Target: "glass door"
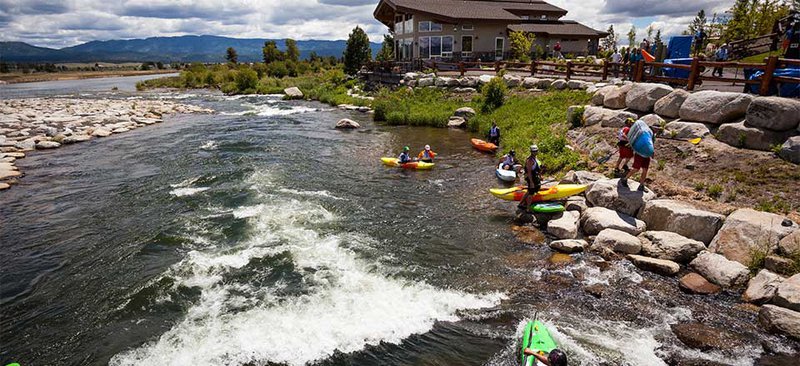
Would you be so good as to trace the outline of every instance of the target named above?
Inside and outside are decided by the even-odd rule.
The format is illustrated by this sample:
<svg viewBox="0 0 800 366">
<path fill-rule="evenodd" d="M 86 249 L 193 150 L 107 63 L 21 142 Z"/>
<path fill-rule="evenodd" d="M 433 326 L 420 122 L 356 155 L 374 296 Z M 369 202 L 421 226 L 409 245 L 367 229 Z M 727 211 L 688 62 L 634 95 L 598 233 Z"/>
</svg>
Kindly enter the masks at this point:
<svg viewBox="0 0 800 366">
<path fill-rule="evenodd" d="M 497 39 L 496 37 L 495 48 L 495 59 L 497 60 L 501 60 L 503 59 L 504 47 L 504 38 L 500 37 L 498 37 Z"/>
</svg>

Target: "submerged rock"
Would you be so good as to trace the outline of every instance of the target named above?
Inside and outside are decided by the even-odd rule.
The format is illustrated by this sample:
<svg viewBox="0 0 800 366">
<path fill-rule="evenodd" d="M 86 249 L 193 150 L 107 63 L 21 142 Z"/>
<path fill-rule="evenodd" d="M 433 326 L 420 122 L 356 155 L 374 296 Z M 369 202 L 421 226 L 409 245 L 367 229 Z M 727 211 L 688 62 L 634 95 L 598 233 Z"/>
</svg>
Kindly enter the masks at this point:
<svg viewBox="0 0 800 366">
<path fill-rule="evenodd" d="M 739 348 L 745 340 L 740 336 L 722 329 L 709 326 L 696 322 L 691 323 L 673 324 L 671 328 L 673 332 L 680 341 L 689 347 L 706 351 L 714 349 L 720 349 L 729 350 Z"/>
<path fill-rule="evenodd" d="M 361 125 L 357 122 L 350 119 L 345 118 L 338 121 L 335 126 L 336 129 L 356 129 L 361 127 Z"/>
<path fill-rule="evenodd" d="M 721 288 L 705 279 L 704 277 L 696 273 L 692 272 L 682 277 L 679 281 L 679 288 L 684 291 L 689 293 L 706 295 L 720 292 Z"/>
</svg>

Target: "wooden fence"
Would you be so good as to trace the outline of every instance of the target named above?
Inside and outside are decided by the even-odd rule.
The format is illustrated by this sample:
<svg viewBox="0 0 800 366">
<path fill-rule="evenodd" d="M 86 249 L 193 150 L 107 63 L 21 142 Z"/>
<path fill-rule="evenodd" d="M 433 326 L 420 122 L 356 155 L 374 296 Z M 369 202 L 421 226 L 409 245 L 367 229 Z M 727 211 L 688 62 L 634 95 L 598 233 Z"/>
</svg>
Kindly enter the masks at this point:
<svg viewBox="0 0 800 366">
<path fill-rule="evenodd" d="M 411 63 L 372 63 L 367 67 L 374 72 L 387 72 L 402 73 L 427 69 L 456 73 L 463 76 L 470 72 L 498 73 L 502 70 L 527 74 L 531 76 L 555 76 L 568 80 L 578 77 L 586 77 L 605 81 L 612 77 L 622 77 L 638 82 L 651 82 L 664 83 L 676 86 L 682 86 L 691 91 L 704 82 L 718 82 L 744 86 L 757 84 L 760 95 L 768 95 L 771 87 L 781 83 L 800 83 L 800 78 L 775 76 L 775 70 L 788 67 L 800 67 L 800 60 L 782 59 L 775 56 L 765 59 L 765 63 L 751 63 L 704 61 L 694 57 L 690 65 L 639 61 L 635 64 L 606 62 L 598 63 L 538 61 L 524 63 L 501 61 L 491 62 L 469 61 L 453 62 L 419 61 Z M 735 77 L 720 77 L 706 75 L 705 71 L 720 67 L 727 70 L 736 69 Z M 688 77 L 666 76 L 665 70 L 683 70 Z M 760 79 L 748 80 L 747 75 L 758 71 L 762 72 Z"/>
</svg>

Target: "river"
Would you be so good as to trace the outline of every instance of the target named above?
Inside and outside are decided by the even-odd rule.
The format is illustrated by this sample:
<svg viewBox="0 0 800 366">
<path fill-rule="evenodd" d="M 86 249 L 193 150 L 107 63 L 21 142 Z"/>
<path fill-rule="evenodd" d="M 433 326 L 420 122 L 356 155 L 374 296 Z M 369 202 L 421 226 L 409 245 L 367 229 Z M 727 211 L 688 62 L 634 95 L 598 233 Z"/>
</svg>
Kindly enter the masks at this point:
<svg viewBox="0 0 800 366">
<path fill-rule="evenodd" d="M 641 272 L 624 261 L 601 266 L 597 257 L 577 254 L 569 264 L 552 263 L 548 246 L 526 244 L 511 230 L 514 205 L 491 198 L 486 189 L 499 184 L 492 174 L 493 159 L 472 150 L 464 131 L 374 125 L 365 114 L 338 110 L 315 102 L 283 101 L 277 96 L 225 96 L 207 91 L 137 93 L 131 87 L 140 77 L 41 83 L 11 92 L 0 86 L 0 97 L 71 95 L 87 98 L 167 98 L 214 108 L 219 114 L 170 116 L 164 123 L 87 143 L 34 153 L 16 162 L 26 175 L 14 188 L 0 193 L 0 286 L 0 361 L 36 365 L 272 365 L 517 365 L 517 337 L 525 321 L 536 315 L 552 327 L 555 338 L 569 354 L 571 365 L 664 365 L 667 359 L 701 359 L 737 365 L 751 365 L 767 348 L 787 352 L 798 344 L 764 333 L 755 322 L 756 313 L 730 292 L 703 298 L 679 292 L 676 280 Z M 700 352 L 684 347 L 670 331 L 669 324 L 693 320 L 735 331 L 748 339 L 731 351 Z M 429 143 L 441 157 L 433 171 L 413 172 L 382 167 L 378 158 L 396 154 L 404 144 L 416 150 Z M 365 128 L 353 131 L 334 131 L 334 122 L 346 117 L 362 122 Z M 605 289 L 599 299 L 584 289 L 591 284 Z"/>
</svg>

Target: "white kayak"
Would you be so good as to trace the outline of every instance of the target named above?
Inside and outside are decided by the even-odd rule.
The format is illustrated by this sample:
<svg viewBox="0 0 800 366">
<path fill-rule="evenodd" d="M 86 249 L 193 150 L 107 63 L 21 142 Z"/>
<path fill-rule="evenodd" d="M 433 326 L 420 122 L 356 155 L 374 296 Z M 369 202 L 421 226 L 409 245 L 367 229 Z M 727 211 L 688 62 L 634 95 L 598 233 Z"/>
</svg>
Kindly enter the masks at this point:
<svg viewBox="0 0 800 366">
<path fill-rule="evenodd" d="M 515 170 L 507 170 L 503 169 L 503 163 L 499 164 L 496 170 L 496 174 L 497 178 L 503 181 L 508 182 L 515 182 L 517 178 L 517 174 Z M 514 169 L 513 166 L 512 169 Z"/>
</svg>

